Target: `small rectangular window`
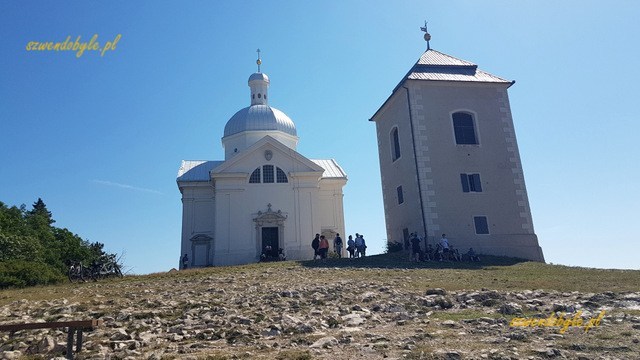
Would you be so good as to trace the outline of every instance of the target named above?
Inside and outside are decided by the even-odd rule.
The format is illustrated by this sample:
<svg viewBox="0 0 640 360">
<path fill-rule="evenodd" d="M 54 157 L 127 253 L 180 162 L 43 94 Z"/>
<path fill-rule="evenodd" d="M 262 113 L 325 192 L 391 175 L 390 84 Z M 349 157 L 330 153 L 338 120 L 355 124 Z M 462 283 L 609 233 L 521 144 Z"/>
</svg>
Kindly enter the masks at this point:
<svg viewBox="0 0 640 360">
<path fill-rule="evenodd" d="M 476 234 L 489 234 L 489 230 L 487 218 L 486 216 L 474 216 L 474 220 L 475 230 Z"/>
<path fill-rule="evenodd" d="M 460 174 L 461 183 L 463 192 L 467 193 L 468 192 L 482 192 L 482 187 L 480 178 L 480 174 Z"/>
<path fill-rule="evenodd" d="M 397 189 L 397 194 L 398 204 L 402 204 L 404 201 L 403 195 L 403 191 L 402 186 L 398 186 Z"/>
<path fill-rule="evenodd" d="M 274 183 L 274 166 L 272 165 L 264 165 L 263 168 L 263 183 Z"/>
</svg>

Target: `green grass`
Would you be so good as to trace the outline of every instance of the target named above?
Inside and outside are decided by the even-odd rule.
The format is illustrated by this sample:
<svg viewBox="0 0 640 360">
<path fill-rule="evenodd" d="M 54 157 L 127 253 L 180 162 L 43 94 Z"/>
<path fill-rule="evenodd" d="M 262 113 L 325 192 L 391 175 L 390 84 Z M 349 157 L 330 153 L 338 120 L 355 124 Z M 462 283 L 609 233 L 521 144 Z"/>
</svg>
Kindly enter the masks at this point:
<svg viewBox="0 0 640 360">
<path fill-rule="evenodd" d="M 354 259 L 329 259 L 322 261 L 295 261 L 260 263 L 238 266 L 220 267 L 132 276 L 104 281 L 75 284 L 64 284 L 17 289 L 0 290 L 0 306 L 20 299 L 35 300 L 51 300 L 65 298 L 72 302 L 87 303 L 97 294 L 104 296 L 123 296 L 117 292 L 119 285 L 134 286 L 156 282 L 168 289 L 194 281 L 200 281 L 228 276 L 248 276 L 286 289 L 292 278 L 308 282 L 308 273 L 301 271 L 305 269 L 319 269 L 313 273 L 316 281 L 332 282 L 338 279 L 357 279 L 361 282 L 376 282 L 398 284 L 406 290 L 421 291 L 428 288 L 443 288 L 449 291 L 489 289 L 512 291 L 539 289 L 560 291 L 601 292 L 607 290 L 618 292 L 638 291 L 640 287 L 640 270 L 628 270 L 597 269 L 545 264 L 504 257 L 483 256 L 481 263 L 434 262 L 410 263 L 406 253 L 401 252 Z M 214 302 L 217 296 L 214 292 L 211 296 Z"/>
</svg>

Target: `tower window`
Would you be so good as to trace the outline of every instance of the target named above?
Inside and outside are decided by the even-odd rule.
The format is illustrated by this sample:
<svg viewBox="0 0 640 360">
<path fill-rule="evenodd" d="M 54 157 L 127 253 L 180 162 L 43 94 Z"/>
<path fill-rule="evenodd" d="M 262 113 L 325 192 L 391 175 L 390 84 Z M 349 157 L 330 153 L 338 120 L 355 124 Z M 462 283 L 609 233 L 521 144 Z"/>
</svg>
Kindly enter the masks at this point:
<svg viewBox="0 0 640 360">
<path fill-rule="evenodd" d="M 393 161 L 397 160 L 400 156 L 400 148 L 399 139 L 398 128 L 394 127 L 391 133 L 391 139 L 392 157 L 392 161 Z"/>
<path fill-rule="evenodd" d="M 463 192 L 467 193 L 468 192 L 482 192 L 482 187 L 479 174 L 460 174 L 461 183 Z"/>
<path fill-rule="evenodd" d="M 469 113 L 457 112 L 452 115 L 456 144 L 463 145 L 472 144 L 478 144 L 475 129 L 473 116 Z"/>
<path fill-rule="evenodd" d="M 276 169 L 276 177 L 277 183 L 288 183 L 288 179 L 284 171 L 278 167 Z"/>
<path fill-rule="evenodd" d="M 252 173 L 249 180 L 249 183 L 260 183 L 261 172 L 259 167 L 252 172 Z"/>
<path fill-rule="evenodd" d="M 261 93 L 259 93 L 258 96 L 258 98 L 261 98 Z"/>
<path fill-rule="evenodd" d="M 397 189 L 397 196 L 398 204 L 402 204 L 404 202 L 403 191 L 402 186 L 398 186 Z"/>
<path fill-rule="evenodd" d="M 272 165 L 263 165 L 263 183 L 274 183 L 274 166 Z"/>
<path fill-rule="evenodd" d="M 489 234 L 489 230 L 487 218 L 486 216 L 474 216 L 475 233 L 479 235 L 482 234 Z"/>
</svg>

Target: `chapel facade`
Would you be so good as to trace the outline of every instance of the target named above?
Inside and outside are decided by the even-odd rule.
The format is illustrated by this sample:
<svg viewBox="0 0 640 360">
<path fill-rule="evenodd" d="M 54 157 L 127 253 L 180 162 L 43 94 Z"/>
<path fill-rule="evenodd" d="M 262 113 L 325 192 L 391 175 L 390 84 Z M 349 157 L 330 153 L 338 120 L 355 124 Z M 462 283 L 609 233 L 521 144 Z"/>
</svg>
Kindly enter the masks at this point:
<svg viewBox="0 0 640 360">
<path fill-rule="evenodd" d="M 236 112 L 226 123 L 222 140 L 225 156 L 225 160 L 215 161 L 183 160 L 178 172 L 177 183 L 182 196 L 182 229 L 180 258 L 187 254 L 190 266 L 197 267 L 244 264 L 259 261 L 264 249 L 271 249 L 271 256 L 277 257 L 280 248 L 288 259 L 299 260 L 313 258 L 313 250 L 309 245 L 316 232 L 332 240 L 337 233 L 344 233 L 343 188 L 348 180 L 346 174 L 334 159 L 309 159 L 296 151 L 298 138 L 295 124 L 286 114 L 268 104 L 270 78 L 260 71 L 261 60 L 257 59 L 258 71 L 249 77 L 250 105 Z"/>
<path fill-rule="evenodd" d="M 545 261 L 534 229 L 507 91 L 514 83 L 478 69 L 477 65 L 434 50 L 427 45 L 427 49 L 395 88 L 389 97 L 370 119 L 376 126 L 387 236 L 387 240 L 407 244 L 412 231 L 424 237 L 426 242 L 435 244 L 444 232 L 450 243 L 464 253 L 472 246 L 477 253 L 516 257 L 538 261 Z M 425 26 L 425 40 L 431 40 Z"/>
</svg>

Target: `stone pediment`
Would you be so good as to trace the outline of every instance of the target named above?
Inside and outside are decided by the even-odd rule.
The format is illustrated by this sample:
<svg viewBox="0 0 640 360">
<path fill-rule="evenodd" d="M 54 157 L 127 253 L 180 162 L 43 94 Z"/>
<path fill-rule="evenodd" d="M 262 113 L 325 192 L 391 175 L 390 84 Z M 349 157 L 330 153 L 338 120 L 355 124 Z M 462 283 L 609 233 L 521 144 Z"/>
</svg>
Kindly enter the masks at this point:
<svg viewBox="0 0 640 360">
<path fill-rule="evenodd" d="M 242 172 L 253 171 L 255 167 L 265 164 L 273 164 L 281 168 L 287 173 L 292 172 L 296 173 L 300 172 L 309 173 L 317 172 L 321 177 L 325 169 L 309 159 L 270 136 L 266 136 L 244 151 L 233 157 L 211 171 L 211 177 L 220 177 L 224 174 L 231 173 L 233 174 Z"/>
<path fill-rule="evenodd" d="M 213 238 L 205 234 L 196 234 L 190 238 L 190 241 L 194 243 L 207 243 L 212 241 L 214 239 Z"/>
<path fill-rule="evenodd" d="M 272 205 L 268 203 L 266 212 L 258 211 L 256 215 L 253 220 L 257 226 L 262 226 L 265 224 L 272 224 L 283 225 L 288 216 L 280 211 L 282 210 L 272 211 Z"/>
</svg>

